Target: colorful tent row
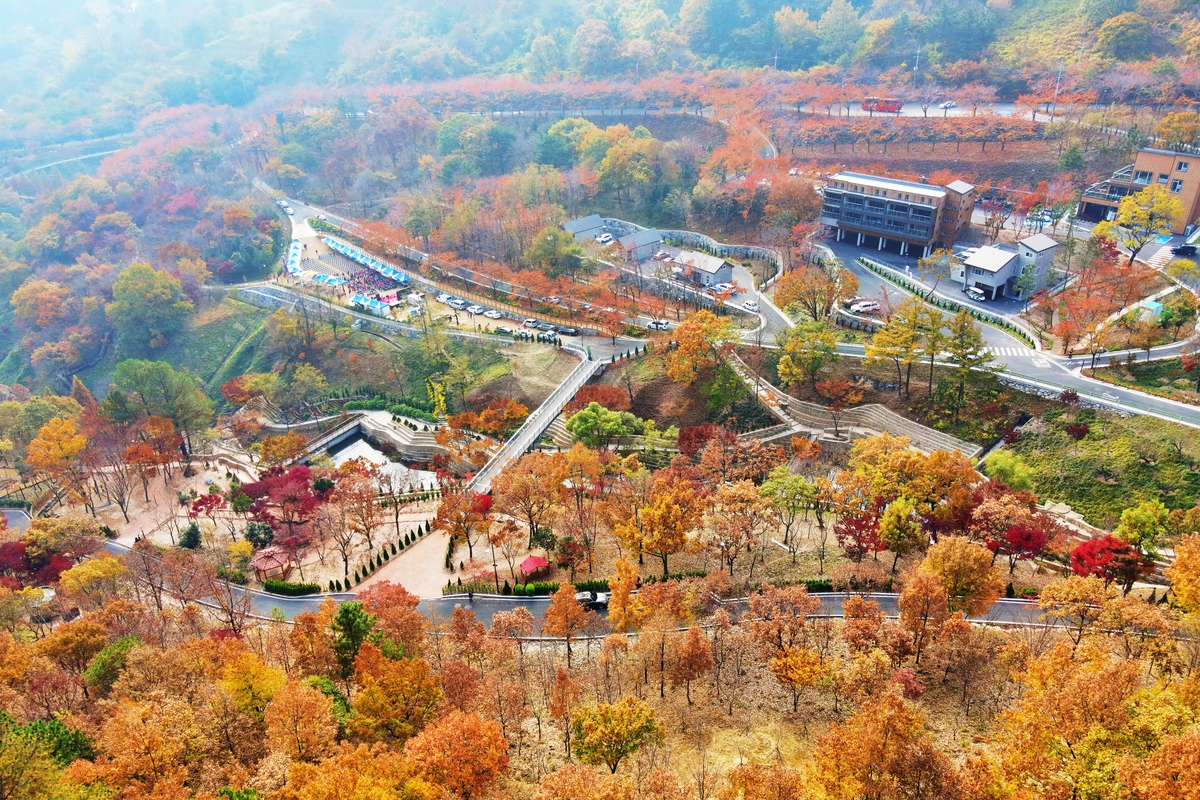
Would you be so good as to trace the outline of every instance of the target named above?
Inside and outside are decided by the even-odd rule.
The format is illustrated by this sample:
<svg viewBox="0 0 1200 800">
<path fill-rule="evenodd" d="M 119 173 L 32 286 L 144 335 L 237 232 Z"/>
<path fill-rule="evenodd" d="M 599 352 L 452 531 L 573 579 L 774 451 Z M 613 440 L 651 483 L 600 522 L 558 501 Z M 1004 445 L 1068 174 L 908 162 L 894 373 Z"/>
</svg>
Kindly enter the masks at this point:
<svg viewBox="0 0 1200 800">
<path fill-rule="evenodd" d="M 361 294 L 356 294 L 351 297 L 350 303 L 354 305 L 381 316 L 386 316 L 390 310 L 390 305 Z"/>
<path fill-rule="evenodd" d="M 306 270 L 302 268 L 303 256 L 303 247 L 299 241 L 295 240 L 291 244 L 285 265 L 285 269 L 290 275 L 305 280 L 309 280 L 319 284 L 335 287 L 344 285 L 348 282 L 344 279 Z"/>
<path fill-rule="evenodd" d="M 324 237 L 322 240 L 325 245 L 336 252 L 386 277 L 406 285 L 409 279 L 405 274 L 387 265 L 355 247 L 343 243 L 329 237 Z"/>
</svg>

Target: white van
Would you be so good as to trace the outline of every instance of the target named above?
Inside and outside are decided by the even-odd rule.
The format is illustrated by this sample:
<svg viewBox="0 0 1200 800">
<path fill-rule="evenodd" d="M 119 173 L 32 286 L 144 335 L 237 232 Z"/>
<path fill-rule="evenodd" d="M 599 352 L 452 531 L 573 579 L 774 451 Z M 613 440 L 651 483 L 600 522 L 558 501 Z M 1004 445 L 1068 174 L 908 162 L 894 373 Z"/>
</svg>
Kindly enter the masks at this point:
<svg viewBox="0 0 1200 800">
<path fill-rule="evenodd" d="M 406 300 L 407 305 L 414 307 L 422 307 L 424 300 L 424 294 L 418 292 L 414 292 L 407 295 Z"/>
<path fill-rule="evenodd" d="M 973 286 L 966 289 L 966 293 L 969 298 L 977 302 L 983 302 L 986 298 L 985 293 L 977 287 Z"/>
</svg>

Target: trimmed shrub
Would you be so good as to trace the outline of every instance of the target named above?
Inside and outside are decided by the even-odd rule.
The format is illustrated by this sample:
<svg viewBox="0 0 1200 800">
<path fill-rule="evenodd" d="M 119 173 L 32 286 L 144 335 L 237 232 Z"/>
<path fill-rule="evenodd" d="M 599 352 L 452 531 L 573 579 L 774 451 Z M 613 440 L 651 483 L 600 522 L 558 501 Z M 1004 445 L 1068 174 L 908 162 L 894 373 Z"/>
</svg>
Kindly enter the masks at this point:
<svg viewBox="0 0 1200 800">
<path fill-rule="evenodd" d="M 264 590 L 269 593 L 284 596 L 300 596 L 320 593 L 321 589 L 318 584 L 310 583 L 289 583 L 285 581 L 274 579 L 267 579 L 264 583 Z"/>
</svg>

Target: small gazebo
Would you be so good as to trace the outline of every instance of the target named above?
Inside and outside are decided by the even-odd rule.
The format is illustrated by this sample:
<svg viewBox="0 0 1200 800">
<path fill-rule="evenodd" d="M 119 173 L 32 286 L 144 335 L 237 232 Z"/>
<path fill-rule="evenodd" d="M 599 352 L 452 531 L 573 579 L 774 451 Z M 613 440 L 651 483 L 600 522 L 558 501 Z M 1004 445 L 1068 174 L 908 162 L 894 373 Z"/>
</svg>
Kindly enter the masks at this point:
<svg viewBox="0 0 1200 800">
<path fill-rule="evenodd" d="M 286 580 L 292 569 L 293 563 L 287 552 L 281 548 L 269 547 L 257 552 L 250 562 L 250 566 L 254 569 L 257 580 L 262 582 L 268 579 Z"/>
<path fill-rule="evenodd" d="M 535 555 L 530 555 L 518 566 L 524 576 L 526 581 L 536 577 L 541 573 L 548 569 L 550 565 L 546 559 Z"/>
</svg>

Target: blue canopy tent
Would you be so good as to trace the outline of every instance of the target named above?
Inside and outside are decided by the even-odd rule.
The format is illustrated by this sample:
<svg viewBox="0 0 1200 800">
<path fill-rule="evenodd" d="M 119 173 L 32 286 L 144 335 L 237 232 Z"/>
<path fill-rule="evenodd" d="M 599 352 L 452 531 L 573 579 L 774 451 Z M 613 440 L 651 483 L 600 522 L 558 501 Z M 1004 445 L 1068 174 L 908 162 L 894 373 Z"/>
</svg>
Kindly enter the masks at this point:
<svg viewBox="0 0 1200 800">
<path fill-rule="evenodd" d="M 321 284 L 335 287 L 344 285 L 348 282 L 344 279 L 322 274 L 314 274 L 311 279 L 314 282 Z"/>
<path fill-rule="evenodd" d="M 362 308 L 370 312 L 380 316 L 386 316 L 391 308 L 386 304 L 362 294 L 356 294 L 351 297 L 351 304 Z"/>
<path fill-rule="evenodd" d="M 323 237 L 322 242 L 332 250 L 370 269 L 403 285 L 407 285 L 409 279 L 407 275 L 387 265 L 355 247 L 340 242 L 330 237 Z"/>
</svg>

